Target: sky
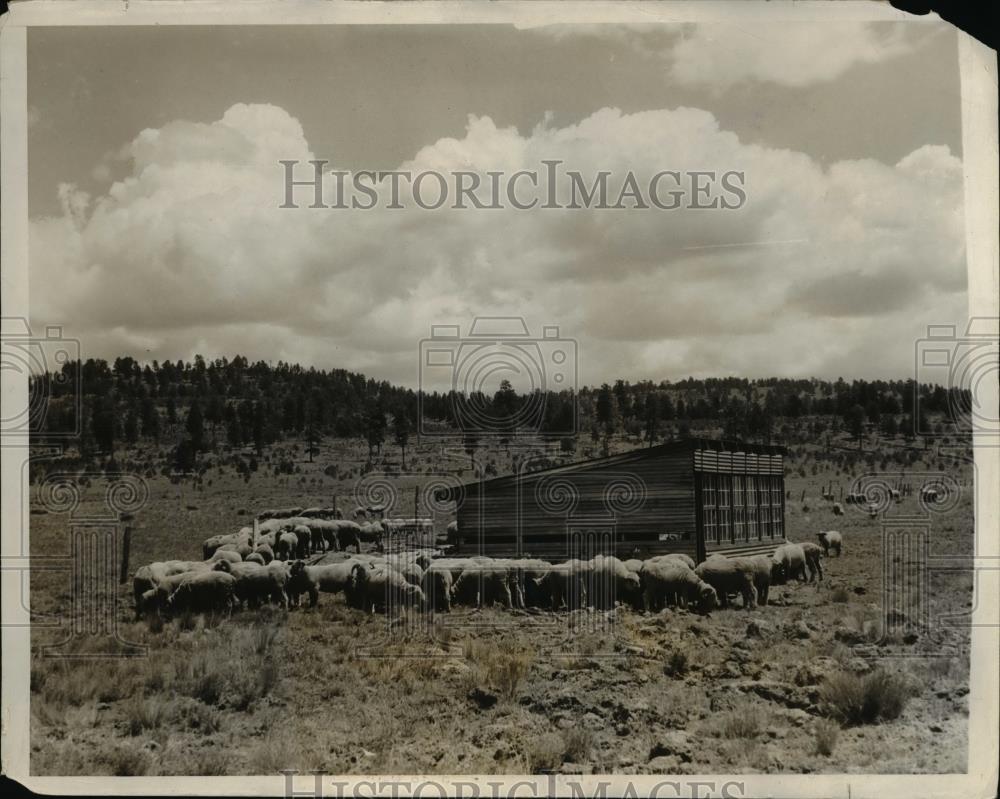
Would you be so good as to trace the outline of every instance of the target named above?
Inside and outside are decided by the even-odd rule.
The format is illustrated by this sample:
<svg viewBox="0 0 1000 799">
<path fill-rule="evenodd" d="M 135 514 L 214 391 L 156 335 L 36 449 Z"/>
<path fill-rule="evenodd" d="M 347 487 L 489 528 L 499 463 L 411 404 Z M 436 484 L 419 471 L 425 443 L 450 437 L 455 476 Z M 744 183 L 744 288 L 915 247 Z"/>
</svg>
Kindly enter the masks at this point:
<svg viewBox="0 0 1000 799">
<path fill-rule="evenodd" d="M 157 359 L 228 356 L 343 368 L 417 387 L 421 347 L 434 325 L 458 324 L 464 334 L 477 316 L 521 316 L 533 334 L 550 325 L 576 344 L 579 384 L 694 376 L 905 377 L 914 374 L 914 345 L 929 324 L 960 323 L 967 314 L 957 36 L 944 23 L 788 23 L 775 30 L 753 25 L 557 26 L 520 30 L 510 25 L 178 28 L 32 28 L 28 38 L 30 289 L 32 326 L 61 324 L 87 357 Z M 313 159 L 342 170 L 519 170 L 555 157 L 587 176 L 602 170 L 647 176 L 663 169 L 743 171 L 748 201 L 738 210 L 339 210 L 279 209 L 284 193 L 281 159 Z"/>
</svg>

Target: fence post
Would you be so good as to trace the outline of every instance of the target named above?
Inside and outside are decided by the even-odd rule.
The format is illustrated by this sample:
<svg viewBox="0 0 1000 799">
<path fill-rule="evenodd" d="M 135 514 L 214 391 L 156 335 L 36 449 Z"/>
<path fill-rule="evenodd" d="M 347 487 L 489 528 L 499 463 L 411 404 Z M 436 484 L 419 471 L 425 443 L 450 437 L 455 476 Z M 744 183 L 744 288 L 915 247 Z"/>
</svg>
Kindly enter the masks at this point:
<svg viewBox="0 0 1000 799">
<path fill-rule="evenodd" d="M 128 581 L 130 550 L 131 526 L 126 526 L 124 530 L 122 546 L 122 554 L 120 570 L 120 584 L 124 584 Z"/>
</svg>

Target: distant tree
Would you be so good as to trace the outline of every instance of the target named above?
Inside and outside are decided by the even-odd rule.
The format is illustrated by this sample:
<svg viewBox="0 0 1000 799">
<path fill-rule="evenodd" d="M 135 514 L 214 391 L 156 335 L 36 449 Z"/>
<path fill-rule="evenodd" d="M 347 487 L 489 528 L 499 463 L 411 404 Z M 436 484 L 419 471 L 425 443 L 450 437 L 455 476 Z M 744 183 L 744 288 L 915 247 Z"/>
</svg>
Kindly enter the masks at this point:
<svg viewBox="0 0 1000 799">
<path fill-rule="evenodd" d="M 113 456 L 116 420 L 115 413 L 111 402 L 101 398 L 97 398 L 94 403 L 91 416 L 91 426 L 94 439 L 97 449 L 101 452 L 107 453 Z"/>
<path fill-rule="evenodd" d="M 596 408 L 596 422 L 603 427 L 607 437 L 613 432 L 614 406 L 611 388 L 606 383 L 601 386 L 597 397 Z"/>
<path fill-rule="evenodd" d="M 319 435 L 315 426 L 311 424 L 307 426 L 306 435 L 307 442 L 306 451 L 310 463 L 314 462 L 314 456 L 319 454 L 320 450 L 319 445 Z"/>
<path fill-rule="evenodd" d="M 191 405 L 185 423 L 185 428 L 192 444 L 198 452 L 204 449 L 204 432 L 203 415 L 199 401 L 194 401 Z"/>
<path fill-rule="evenodd" d="M 659 404 L 656 396 L 652 393 L 646 394 L 645 405 L 645 436 L 649 446 L 654 446 L 658 436 L 659 414 Z"/>
<path fill-rule="evenodd" d="M 861 449 L 863 444 L 864 428 L 866 415 L 865 410 L 860 404 L 856 404 L 848 409 L 844 416 L 844 421 L 848 431 L 852 437 L 857 440 L 859 449 Z"/>
<path fill-rule="evenodd" d="M 897 434 L 898 428 L 895 416 L 887 414 L 882 416 L 881 429 L 882 433 L 888 438 L 894 438 Z"/>
<path fill-rule="evenodd" d="M 365 434 L 369 449 L 369 461 L 375 452 L 381 453 L 381 447 L 384 442 L 387 425 L 386 415 L 381 402 L 377 401 L 369 404 L 366 415 L 365 424 Z"/>
<path fill-rule="evenodd" d="M 177 420 L 177 413 L 176 402 L 173 396 L 168 396 L 166 403 L 166 414 L 168 423 L 172 424 L 176 424 Z"/>
<path fill-rule="evenodd" d="M 393 418 L 393 431 L 395 444 L 400 448 L 401 452 L 402 468 L 406 470 L 406 450 L 409 441 L 411 429 L 410 420 L 404 408 L 398 408 Z"/>
<path fill-rule="evenodd" d="M 123 429 L 124 439 L 129 445 L 133 445 L 137 442 L 139 434 L 139 417 L 134 407 L 129 407 L 125 419 Z"/>
<path fill-rule="evenodd" d="M 176 447 L 174 453 L 174 469 L 185 474 L 195 471 L 197 464 L 197 449 L 193 441 L 189 438 L 185 437 Z"/>
</svg>

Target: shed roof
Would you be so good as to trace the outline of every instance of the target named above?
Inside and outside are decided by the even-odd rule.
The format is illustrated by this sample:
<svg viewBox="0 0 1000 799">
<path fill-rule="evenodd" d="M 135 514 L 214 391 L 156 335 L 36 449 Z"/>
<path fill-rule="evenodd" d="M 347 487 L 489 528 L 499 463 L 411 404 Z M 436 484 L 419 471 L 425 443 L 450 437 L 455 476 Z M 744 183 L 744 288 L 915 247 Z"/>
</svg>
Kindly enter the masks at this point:
<svg viewBox="0 0 1000 799">
<path fill-rule="evenodd" d="M 623 453 L 595 459 L 590 459 L 520 474 L 508 475 L 481 481 L 472 481 L 462 485 L 439 489 L 435 494 L 438 501 L 449 501 L 455 499 L 455 495 L 477 494 L 483 487 L 499 488 L 542 475 L 573 473 L 594 470 L 654 458 L 664 454 L 701 449 L 771 455 L 783 455 L 788 453 L 784 446 L 757 444 L 729 439 L 712 439 L 691 437 L 668 442 L 651 447 L 639 448 Z"/>
</svg>

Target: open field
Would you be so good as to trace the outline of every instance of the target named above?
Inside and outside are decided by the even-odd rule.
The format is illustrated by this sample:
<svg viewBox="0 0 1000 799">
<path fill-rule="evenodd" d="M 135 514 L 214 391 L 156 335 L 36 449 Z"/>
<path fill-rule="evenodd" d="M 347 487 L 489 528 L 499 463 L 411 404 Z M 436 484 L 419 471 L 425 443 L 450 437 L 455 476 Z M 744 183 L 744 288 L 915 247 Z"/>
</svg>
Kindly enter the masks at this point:
<svg viewBox="0 0 1000 799">
<path fill-rule="evenodd" d="M 966 769 L 969 627 L 961 621 L 972 605 L 972 574 L 959 571 L 929 573 L 929 629 L 912 636 L 882 635 L 882 522 L 920 512 L 916 492 L 877 520 L 850 506 L 837 518 L 819 495 L 830 482 L 846 490 L 865 466 L 838 475 L 835 465 L 814 459 L 819 448 L 803 446 L 786 460 L 786 528 L 792 541 L 814 540 L 819 529 L 839 529 L 846 539 L 843 557 L 827 557 L 823 582 L 776 587 L 766 608 L 718 610 L 706 617 L 680 610 L 553 613 L 457 608 L 451 613 L 388 620 L 349 609 L 341 596 L 322 595 L 318 607 L 237 612 L 229 621 L 189 616 L 161 625 L 134 621 L 130 586 L 121 586 L 117 613 L 121 638 L 148 646 L 148 657 L 72 661 L 40 656 L 40 646 L 65 638 L 65 629 L 33 629 L 31 758 L 35 774 L 264 774 L 290 768 L 341 773 L 522 773 L 526 772 L 713 773 L 732 770 L 778 772 L 957 772 Z M 303 453 L 285 452 L 299 472 L 277 475 L 266 459 L 248 481 L 231 469 L 208 468 L 198 484 L 148 471 L 149 501 L 133 520 L 131 568 L 162 558 L 198 558 L 205 537 L 238 529 L 263 507 L 326 505 L 334 494 L 346 510 L 365 459 L 361 442 L 339 442 L 311 464 Z M 928 515 L 931 555 L 972 556 L 972 468 L 947 458 L 928 457 L 907 465 L 906 478 L 918 493 L 923 474 L 943 469 L 964 488 L 954 509 Z M 30 602 L 39 619 L 67 619 L 73 594 L 67 573 L 33 569 Z M 30 519 L 32 557 L 67 553 L 69 521 L 65 514 L 37 512 Z M 410 515 L 405 503 L 442 455 L 440 445 L 423 445 L 408 456 L 408 474 L 388 477 L 402 497 L 400 515 Z M 81 511 L 100 509 L 106 481 L 95 479 L 82 489 Z M 503 474 L 511 457 L 500 448 L 488 453 Z M 868 718 L 849 718 L 858 696 L 864 698 Z M 96 644 L 81 637 L 69 649 L 84 652 Z M 154 460 L 152 453 L 127 453 L 122 460 Z M 323 473 L 331 462 L 347 465 Z"/>
</svg>

